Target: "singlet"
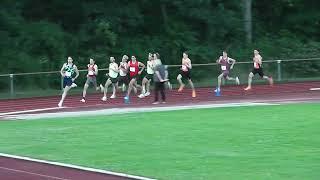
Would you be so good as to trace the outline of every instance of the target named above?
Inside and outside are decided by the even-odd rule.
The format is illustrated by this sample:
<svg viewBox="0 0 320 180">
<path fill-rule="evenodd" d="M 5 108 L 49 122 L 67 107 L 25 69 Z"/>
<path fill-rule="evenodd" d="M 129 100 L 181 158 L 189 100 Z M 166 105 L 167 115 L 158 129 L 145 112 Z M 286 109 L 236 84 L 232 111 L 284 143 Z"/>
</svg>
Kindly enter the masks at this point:
<svg viewBox="0 0 320 180">
<path fill-rule="evenodd" d="M 153 69 L 154 65 L 153 61 L 147 61 L 147 74 L 154 74 L 154 70 Z"/>
<path fill-rule="evenodd" d="M 254 69 L 260 69 L 261 68 L 261 64 L 258 63 L 254 61 L 253 66 L 254 64 Z M 262 61 L 262 57 L 260 55 L 258 56 L 257 57 L 260 57 Z M 254 60 L 256 57 L 253 57 L 253 61 Z"/>
<path fill-rule="evenodd" d="M 126 76 L 127 74 L 128 73 L 121 68 L 119 68 L 120 77 L 121 76 Z M 125 62 L 120 62 L 120 66 L 121 66 L 125 69 L 127 69 L 127 63 Z"/>
<path fill-rule="evenodd" d="M 109 77 L 113 78 L 117 78 L 118 74 L 118 72 L 114 71 L 114 69 L 118 69 L 118 67 L 117 63 L 113 62 L 114 63 L 110 63 L 109 66 Z"/>
<path fill-rule="evenodd" d="M 219 62 L 221 66 L 221 70 L 224 71 L 228 71 L 230 69 L 230 65 L 228 60 L 231 59 L 229 57 L 225 58 L 222 57 L 224 56 L 220 56 L 220 62 Z"/>
<path fill-rule="evenodd" d="M 65 70 L 65 76 L 68 77 L 72 77 L 73 74 L 75 70 L 75 65 L 73 64 L 69 65 L 71 64 L 65 63 L 64 72 Z"/>
<path fill-rule="evenodd" d="M 96 76 L 95 71 L 96 73 L 96 66 L 97 68 L 96 64 L 91 65 L 91 64 L 86 65 L 88 66 L 88 75 L 91 76 Z"/>
<path fill-rule="evenodd" d="M 182 71 L 186 72 L 190 70 L 189 69 L 188 66 L 183 63 L 182 64 Z M 191 60 L 189 58 L 185 59 L 190 61 L 190 65 L 191 64 Z"/>
<path fill-rule="evenodd" d="M 129 72 L 130 70 L 130 77 L 132 77 L 138 75 L 139 69 L 139 62 L 137 61 L 133 64 L 132 60 L 131 62 L 130 60 Z"/>
</svg>

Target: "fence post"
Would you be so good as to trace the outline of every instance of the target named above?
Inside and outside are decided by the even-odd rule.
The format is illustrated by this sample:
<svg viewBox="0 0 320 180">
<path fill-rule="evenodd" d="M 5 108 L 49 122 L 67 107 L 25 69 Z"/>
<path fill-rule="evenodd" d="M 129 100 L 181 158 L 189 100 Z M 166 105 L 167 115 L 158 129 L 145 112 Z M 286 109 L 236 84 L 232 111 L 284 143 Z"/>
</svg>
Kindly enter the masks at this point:
<svg viewBox="0 0 320 180">
<path fill-rule="evenodd" d="M 281 73 L 281 60 L 277 60 L 277 71 L 278 77 L 278 81 L 281 81 L 282 77 L 281 76 L 282 71 Z"/>
<path fill-rule="evenodd" d="M 9 75 L 10 79 L 10 96 L 13 97 L 14 95 L 14 88 L 13 79 L 14 75 L 12 74 Z"/>
<path fill-rule="evenodd" d="M 60 75 L 61 79 L 61 90 L 63 90 L 63 77 L 61 76 Z"/>
</svg>

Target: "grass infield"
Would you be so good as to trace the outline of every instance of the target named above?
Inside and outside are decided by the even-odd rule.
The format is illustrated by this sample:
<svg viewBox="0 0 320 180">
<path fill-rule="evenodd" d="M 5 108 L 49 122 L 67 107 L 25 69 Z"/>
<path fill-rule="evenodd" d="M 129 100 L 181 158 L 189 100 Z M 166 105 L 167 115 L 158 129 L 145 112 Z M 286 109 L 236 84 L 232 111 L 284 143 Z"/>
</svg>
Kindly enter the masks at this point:
<svg viewBox="0 0 320 180">
<path fill-rule="evenodd" d="M 309 103 L 273 106 L 240 107 L 186 110 L 102 116 L 75 118 L 32 120 L 24 121 L 0 121 L 0 152 L 5 153 L 96 168 L 162 179 L 258 179 L 318 179 L 320 175 L 320 104 Z"/>
</svg>

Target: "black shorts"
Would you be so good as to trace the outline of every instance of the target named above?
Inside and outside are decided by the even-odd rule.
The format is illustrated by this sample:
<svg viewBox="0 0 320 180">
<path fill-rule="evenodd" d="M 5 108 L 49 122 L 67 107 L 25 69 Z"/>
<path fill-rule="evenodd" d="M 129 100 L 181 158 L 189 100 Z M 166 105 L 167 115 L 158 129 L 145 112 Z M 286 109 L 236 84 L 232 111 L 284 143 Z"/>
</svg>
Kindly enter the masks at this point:
<svg viewBox="0 0 320 180">
<path fill-rule="evenodd" d="M 180 73 L 182 77 L 186 79 L 191 80 L 191 74 L 190 70 L 186 71 L 181 71 L 181 73 Z"/>
<path fill-rule="evenodd" d="M 72 77 L 64 77 L 63 80 L 63 88 L 66 88 L 64 87 L 69 86 L 70 87 L 72 85 L 73 81 L 72 82 Z"/>
<path fill-rule="evenodd" d="M 137 82 L 139 79 L 139 74 L 138 74 L 131 77 L 130 75 L 130 82 L 132 79 L 136 79 Z"/>
<path fill-rule="evenodd" d="M 148 80 L 152 80 L 153 78 L 153 74 L 148 74 L 144 77 Z"/>
<path fill-rule="evenodd" d="M 263 77 L 264 75 L 263 70 L 264 69 L 260 68 L 259 69 L 253 68 L 252 72 L 254 75 L 258 73 L 260 77 Z"/>
<path fill-rule="evenodd" d="M 118 84 L 124 84 L 128 85 L 129 83 L 129 79 L 128 75 L 124 76 L 119 76 L 118 82 L 120 83 Z"/>
<path fill-rule="evenodd" d="M 109 78 L 113 84 L 117 83 L 118 82 L 118 78 L 113 78 L 109 77 Z"/>
</svg>

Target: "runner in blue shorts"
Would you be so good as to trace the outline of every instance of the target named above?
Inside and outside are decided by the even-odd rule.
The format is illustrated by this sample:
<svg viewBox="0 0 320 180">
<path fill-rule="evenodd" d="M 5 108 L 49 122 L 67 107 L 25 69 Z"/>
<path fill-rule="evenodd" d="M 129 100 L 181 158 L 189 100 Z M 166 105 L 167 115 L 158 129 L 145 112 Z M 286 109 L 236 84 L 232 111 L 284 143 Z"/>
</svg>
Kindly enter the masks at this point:
<svg viewBox="0 0 320 180">
<path fill-rule="evenodd" d="M 67 63 L 64 63 L 60 71 L 60 73 L 63 78 L 63 93 L 60 102 L 58 103 L 58 107 L 62 107 L 64 101 L 67 95 L 67 92 L 72 88 L 77 87 L 77 86 L 74 82 L 78 77 L 79 76 L 79 72 L 77 66 L 73 64 L 73 59 L 70 57 L 68 57 Z M 75 77 L 73 77 L 74 73 L 76 73 Z"/>
</svg>

